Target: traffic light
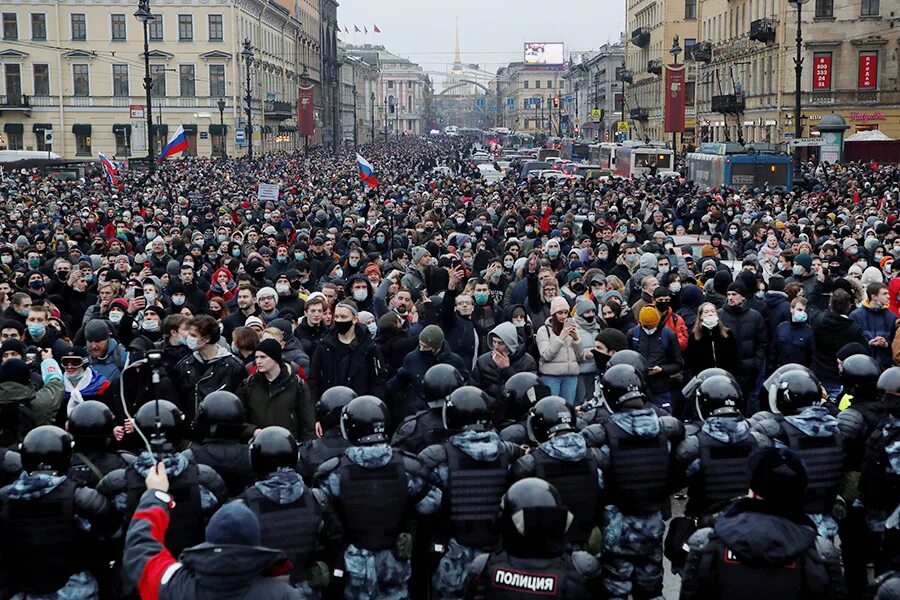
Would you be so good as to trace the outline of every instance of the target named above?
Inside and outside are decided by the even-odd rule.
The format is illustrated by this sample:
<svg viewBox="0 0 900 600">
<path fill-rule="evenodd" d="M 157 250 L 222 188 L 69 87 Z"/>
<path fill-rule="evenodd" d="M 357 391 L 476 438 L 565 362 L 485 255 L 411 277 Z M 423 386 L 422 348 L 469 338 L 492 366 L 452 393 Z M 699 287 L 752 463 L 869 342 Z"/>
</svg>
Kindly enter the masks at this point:
<svg viewBox="0 0 900 600">
<path fill-rule="evenodd" d="M 555 108 L 559 108 L 560 104 L 560 99 L 557 95 L 557 97 L 553 97 L 553 107 Z"/>
</svg>

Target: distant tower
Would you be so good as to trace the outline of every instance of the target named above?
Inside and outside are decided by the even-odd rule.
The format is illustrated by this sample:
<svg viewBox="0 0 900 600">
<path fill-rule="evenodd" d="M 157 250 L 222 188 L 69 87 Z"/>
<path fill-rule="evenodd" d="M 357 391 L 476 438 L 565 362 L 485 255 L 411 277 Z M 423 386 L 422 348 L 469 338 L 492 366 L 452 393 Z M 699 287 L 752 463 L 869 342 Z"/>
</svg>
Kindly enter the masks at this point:
<svg viewBox="0 0 900 600">
<path fill-rule="evenodd" d="M 455 55 L 455 60 L 454 65 L 455 69 L 461 70 L 461 54 L 459 32 L 459 17 L 456 18 Z"/>
</svg>

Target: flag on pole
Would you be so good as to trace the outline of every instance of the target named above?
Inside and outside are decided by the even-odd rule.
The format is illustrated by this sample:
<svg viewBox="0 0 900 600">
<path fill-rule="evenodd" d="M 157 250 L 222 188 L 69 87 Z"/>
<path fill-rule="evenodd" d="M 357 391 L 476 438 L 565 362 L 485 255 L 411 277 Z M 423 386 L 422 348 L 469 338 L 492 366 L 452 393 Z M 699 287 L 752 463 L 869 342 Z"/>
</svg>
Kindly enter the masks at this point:
<svg viewBox="0 0 900 600">
<path fill-rule="evenodd" d="M 374 33 L 381 33 L 381 32 L 380 28 L 376 25 L 374 25 Z"/>
<path fill-rule="evenodd" d="M 377 187 L 378 183 L 377 179 L 374 174 L 374 167 L 364 158 L 360 154 L 356 154 L 361 180 L 369 186 L 367 187 Z"/>
<path fill-rule="evenodd" d="M 365 35 L 366 34 L 368 34 L 368 31 L 367 26 L 364 26 Z"/>
<path fill-rule="evenodd" d="M 188 149 L 187 139 L 182 125 L 179 125 L 175 132 L 165 147 L 157 160 L 158 163 L 162 163 L 165 159 Z"/>
<path fill-rule="evenodd" d="M 99 153 L 99 161 L 111 185 L 118 187 L 118 172 L 116 167 L 106 158 L 104 154 Z"/>
<path fill-rule="evenodd" d="M 349 34 L 350 32 L 347 26 L 344 27 L 345 33 Z"/>
<path fill-rule="evenodd" d="M 358 27 L 359 26 L 354 25 L 354 30 L 357 34 L 358 33 L 361 31 Z"/>
</svg>

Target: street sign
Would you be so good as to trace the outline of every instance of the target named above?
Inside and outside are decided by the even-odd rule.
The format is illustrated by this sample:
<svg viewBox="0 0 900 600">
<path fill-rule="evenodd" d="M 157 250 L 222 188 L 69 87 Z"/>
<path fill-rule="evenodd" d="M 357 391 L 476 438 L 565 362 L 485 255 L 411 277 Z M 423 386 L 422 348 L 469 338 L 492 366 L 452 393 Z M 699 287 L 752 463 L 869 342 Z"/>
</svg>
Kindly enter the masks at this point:
<svg viewBox="0 0 900 600">
<path fill-rule="evenodd" d="M 567 104 L 571 104 L 574 103 L 574 97 L 571 95 L 567 95 L 565 101 Z"/>
<path fill-rule="evenodd" d="M 204 132 L 200 131 L 199 134 L 200 139 L 208 139 L 208 132 Z"/>
<path fill-rule="evenodd" d="M 258 199 L 263 202 L 268 201 L 277 202 L 279 196 L 280 186 L 279 184 L 260 183 L 258 189 Z"/>
<path fill-rule="evenodd" d="M 245 130 L 243 128 L 239 128 L 235 130 L 235 142 L 238 144 L 244 144 L 246 140 L 245 134 Z"/>
<path fill-rule="evenodd" d="M 130 111 L 130 118 L 135 119 L 143 119 L 145 115 L 144 112 L 145 108 L 144 105 L 130 105 L 129 109 Z"/>
<path fill-rule="evenodd" d="M 617 133 L 628 133 L 629 131 L 629 123 L 626 121 L 620 121 L 618 122 L 617 123 Z"/>
<path fill-rule="evenodd" d="M 602 109 L 596 108 L 591 110 L 591 118 L 593 122 L 602 122 L 603 113 Z"/>
<path fill-rule="evenodd" d="M 796 147 L 820 147 L 826 145 L 826 140 L 821 138 L 799 138 L 791 140 L 790 145 Z"/>
</svg>

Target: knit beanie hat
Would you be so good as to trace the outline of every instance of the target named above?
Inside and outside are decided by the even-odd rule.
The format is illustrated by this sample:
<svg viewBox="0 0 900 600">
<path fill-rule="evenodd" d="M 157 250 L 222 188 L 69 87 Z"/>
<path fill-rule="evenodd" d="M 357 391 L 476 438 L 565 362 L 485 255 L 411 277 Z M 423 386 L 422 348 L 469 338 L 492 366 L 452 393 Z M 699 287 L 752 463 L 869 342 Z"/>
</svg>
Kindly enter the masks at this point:
<svg viewBox="0 0 900 600">
<path fill-rule="evenodd" d="M 627 348 L 627 341 L 625 335 L 619 330 L 612 328 L 607 328 L 598 333 L 596 340 L 600 342 L 609 350 L 618 352 Z"/>
<path fill-rule="evenodd" d="M 594 302 L 587 298 L 583 298 L 578 301 L 575 310 L 577 316 L 583 316 L 587 312 L 592 310 L 596 310 L 596 306 Z"/>
<path fill-rule="evenodd" d="M 95 342 L 107 340 L 110 336 L 109 328 L 105 320 L 97 319 L 92 319 L 85 327 L 85 339 L 90 342 Z"/>
<path fill-rule="evenodd" d="M 746 298 L 748 294 L 746 285 L 740 280 L 738 280 L 733 282 L 728 286 L 727 291 L 730 292 L 734 292 L 739 294 L 743 297 Z"/>
<path fill-rule="evenodd" d="M 807 272 L 811 271 L 812 267 L 812 256 L 807 253 L 801 253 L 796 256 L 795 260 L 795 264 L 802 266 Z"/>
<path fill-rule="evenodd" d="M 282 348 L 278 341 L 270 338 L 260 341 L 257 345 L 255 351 L 262 352 L 278 363 L 281 363 L 282 359 Z"/>
<path fill-rule="evenodd" d="M 224 505 L 213 515 L 208 524 L 205 531 L 206 543 L 218 545 L 232 545 L 257 546 L 261 544 L 260 526 L 257 516 L 241 501 L 233 501 Z"/>
<path fill-rule="evenodd" d="M 16 358 L 12 358 L 5 361 L 0 366 L 0 382 L 13 382 L 25 385 L 30 385 L 30 369 L 24 361 Z"/>
<path fill-rule="evenodd" d="M 659 311 L 655 308 L 651 306 L 644 306 L 639 313 L 639 321 L 642 326 L 648 328 L 654 328 L 658 326 L 661 319 Z"/>
<path fill-rule="evenodd" d="M 570 306 L 564 297 L 560 296 L 557 296 L 552 299 L 550 306 L 550 311 L 551 315 L 561 311 L 566 311 L 567 313 L 570 309 Z"/>
<path fill-rule="evenodd" d="M 440 327 L 432 324 L 425 327 L 419 335 L 419 341 L 434 350 L 438 350 L 442 348 L 444 340 L 444 333 Z"/>
</svg>

